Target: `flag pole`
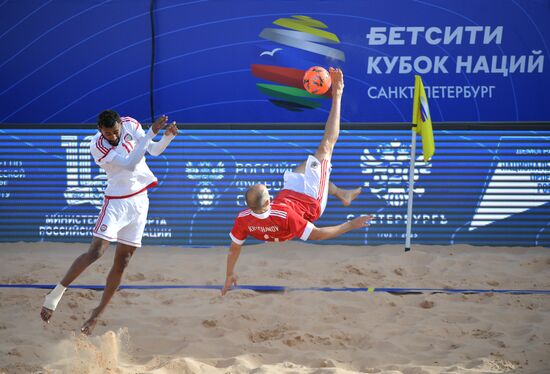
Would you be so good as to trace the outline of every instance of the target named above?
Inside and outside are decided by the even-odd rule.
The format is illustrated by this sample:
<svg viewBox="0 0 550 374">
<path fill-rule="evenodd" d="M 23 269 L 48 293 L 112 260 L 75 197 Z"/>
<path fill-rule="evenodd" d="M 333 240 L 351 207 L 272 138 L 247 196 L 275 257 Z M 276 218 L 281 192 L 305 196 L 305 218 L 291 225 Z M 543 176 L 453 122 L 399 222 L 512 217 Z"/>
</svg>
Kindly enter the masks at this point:
<svg viewBox="0 0 550 374">
<path fill-rule="evenodd" d="M 421 135 L 422 139 L 423 154 L 424 162 L 428 162 L 433 155 L 435 150 L 435 146 L 433 138 L 432 124 L 428 106 L 427 99 L 421 77 L 415 74 L 414 98 L 413 103 L 411 152 L 409 176 L 409 187 L 408 196 L 407 219 L 406 234 L 405 253 L 411 250 L 411 232 L 413 216 L 412 212 L 414 189 L 414 182 L 416 154 L 416 137 L 417 133 Z"/>
<path fill-rule="evenodd" d="M 406 235 L 405 252 L 410 251 L 411 247 L 411 239 L 412 217 L 413 196 L 414 188 L 414 173 L 415 169 L 416 149 L 416 133 L 414 129 L 412 129 L 411 149 L 411 153 L 409 175 L 408 205 L 407 208 L 407 216 Z"/>
</svg>

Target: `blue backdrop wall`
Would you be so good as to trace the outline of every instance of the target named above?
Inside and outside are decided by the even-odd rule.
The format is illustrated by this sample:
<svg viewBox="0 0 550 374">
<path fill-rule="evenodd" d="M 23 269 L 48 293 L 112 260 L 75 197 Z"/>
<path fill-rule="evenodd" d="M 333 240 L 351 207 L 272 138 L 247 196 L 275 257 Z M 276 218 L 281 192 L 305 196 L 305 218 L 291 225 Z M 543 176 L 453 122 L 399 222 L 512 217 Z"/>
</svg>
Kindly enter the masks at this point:
<svg viewBox="0 0 550 374">
<path fill-rule="evenodd" d="M 302 71 L 314 65 L 342 67 L 347 80 L 341 116 L 345 127 L 335 156 L 334 181 L 346 187 L 363 186 L 365 190 L 354 206 L 344 209 L 333 200 L 319 224 L 334 224 L 359 214 L 377 214 L 370 229 L 347 234 L 338 243 L 363 244 L 402 243 L 405 229 L 407 168 L 411 133 L 392 124 L 411 122 L 413 74 L 422 74 L 428 93 L 438 149 L 432 163 L 418 165 L 412 243 L 452 244 L 549 245 L 550 159 L 550 128 L 542 124 L 535 132 L 533 122 L 550 122 L 550 74 L 548 70 L 550 27 L 549 1 L 532 0 L 470 1 L 441 0 L 217 1 L 122 0 L 118 1 L 0 0 L 0 241 L 31 240 L 87 241 L 101 204 L 105 178 L 90 157 L 86 144 L 95 131 L 93 125 L 74 125 L 95 122 L 97 114 L 108 107 L 148 123 L 153 112 L 168 115 L 185 129 L 163 157 L 148 160 L 162 183 L 151 195 L 152 202 L 145 243 L 196 245 L 225 244 L 235 214 L 243 207 L 242 195 L 250 183 L 266 182 L 275 194 L 281 186 L 281 174 L 313 151 L 321 132 L 306 128 L 325 121 L 331 102 L 328 96 L 310 96 L 300 89 Z M 457 124 L 491 122 L 491 131 L 459 130 Z M 370 123 L 387 123 L 384 130 L 369 131 Z M 500 131 L 501 123 L 511 122 L 516 131 Z M 245 130 L 227 124 L 250 124 Z M 288 130 L 290 124 L 303 130 Z"/>
<path fill-rule="evenodd" d="M 550 246 L 550 131 L 509 131 L 505 133 L 460 131 L 435 131 L 438 150 L 431 163 L 423 163 L 419 157 L 416 170 L 413 221 L 413 243 Z M 229 243 L 228 232 L 237 213 L 244 208 L 244 193 L 250 184 L 265 183 L 273 196 L 282 188 L 282 174 L 304 160 L 307 153 L 313 153 L 322 135 L 320 131 L 284 130 L 234 130 L 229 137 L 226 131 L 204 130 L 185 130 L 159 158 L 148 156 L 148 162 L 161 183 L 150 194 L 149 222 L 146 228 L 145 243 L 188 245 L 225 245 Z M 89 142 L 94 131 L 65 129 L 43 130 L 12 130 L 0 130 L 0 241 L 28 240 L 88 241 L 100 208 L 106 179 L 89 154 Z M 369 228 L 348 233 L 335 242 L 343 244 L 373 244 L 404 243 L 410 146 L 410 131 L 378 131 L 352 130 L 343 132 L 334 155 L 332 180 L 343 187 L 363 186 L 363 192 L 349 208 L 331 198 L 319 225 L 338 224 L 356 215 L 373 214 L 377 217 Z"/>
<path fill-rule="evenodd" d="M 210 123 L 311 122 L 324 121 L 329 99 L 297 97 L 280 88 L 296 82 L 295 70 L 290 83 L 279 76 L 266 80 L 266 72 L 279 72 L 282 67 L 302 70 L 314 65 L 342 67 L 346 75 L 346 92 L 342 114 L 345 122 L 410 122 L 413 73 L 422 74 L 430 97 L 434 121 L 550 121 L 550 74 L 548 70 L 550 27 L 550 7 L 547 1 L 528 0 L 474 1 L 439 0 L 411 1 L 407 0 L 271 1 L 180 1 L 158 0 L 154 2 L 155 58 L 153 86 L 155 113 L 167 113 L 180 122 Z M 0 0 L 0 123 L 91 123 L 104 108 L 112 108 L 146 122 L 150 120 L 150 74 L 152 34 L 149 0 L 115 1 Z"/>
</svg>

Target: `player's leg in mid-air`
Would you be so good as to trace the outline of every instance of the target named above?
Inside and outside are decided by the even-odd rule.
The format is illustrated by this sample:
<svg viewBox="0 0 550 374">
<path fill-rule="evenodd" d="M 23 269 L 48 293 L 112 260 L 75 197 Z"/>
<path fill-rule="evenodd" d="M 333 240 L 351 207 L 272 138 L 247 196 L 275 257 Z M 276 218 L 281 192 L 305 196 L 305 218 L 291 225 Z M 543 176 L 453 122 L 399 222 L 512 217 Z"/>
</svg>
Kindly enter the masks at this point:
<svg viewBox="0 0 550 374">
<path fill-rule="evenodd" d="M 108 275 L 105 288 L 99 305 L 93 310 L 89 319 L 84 324 L 81 329 L 81 332 L 88 335 L 93 331 L 98 319 L 104 311 L 116 291 L 120 285 L 123 274 L 132 256 L 136 249 L 136 247 L 121 243 L 118 243 L 117 246 L 113 265 Z"/>
<path fill-rule="evenodd" d="M 89 266 L 102 256 L 109 245 L 109 241 L 94 236 L 87 252 L 82 254 L 76 258 L 65 275 L 56 288 L 47 294 L 40 314 L 43 321 L 48 322 L 56 308 L 66 288 Z"/>
</svg>

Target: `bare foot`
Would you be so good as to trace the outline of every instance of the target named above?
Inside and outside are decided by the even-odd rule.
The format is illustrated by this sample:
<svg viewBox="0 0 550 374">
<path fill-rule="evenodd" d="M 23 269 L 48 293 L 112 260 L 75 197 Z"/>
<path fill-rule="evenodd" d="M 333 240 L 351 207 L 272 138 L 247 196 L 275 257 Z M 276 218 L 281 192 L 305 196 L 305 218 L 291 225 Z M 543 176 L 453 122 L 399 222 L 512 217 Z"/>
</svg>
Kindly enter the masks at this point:
<svg viewBox="0 0 550 374">
<path fill-rule="evenodd" d="M 359 187 L 354 189 L 350 190 L 339 189 L 336 195 L 335 196 L 343 202 L 341 203 L 345 206 L 349 206 L 354 199 L 359 195 L 363 188 Z"/>
<path fill-rule="evenodd" d="M 90 317 L 83 325 L 81 328 L 81 333 L 87 335 L 91 335 L 91 334 L 93 331 L 97 322 L 97 318 L 95 317 Z"/>
<path fill-rule="evenodd" d="M 85 334 L 86 335 L 91 335 L 96 325 L 99 314 L 96 309 L 94 309 L 89 319 L 85 322 L 81 328 L 81 333 Z"/>
<path fill-rule="evenodd" d="M 54 311 L 43 306 L 41 310 L 40 315 L 43 321 L 49 323 L 49 321 Z"/>
</svg>

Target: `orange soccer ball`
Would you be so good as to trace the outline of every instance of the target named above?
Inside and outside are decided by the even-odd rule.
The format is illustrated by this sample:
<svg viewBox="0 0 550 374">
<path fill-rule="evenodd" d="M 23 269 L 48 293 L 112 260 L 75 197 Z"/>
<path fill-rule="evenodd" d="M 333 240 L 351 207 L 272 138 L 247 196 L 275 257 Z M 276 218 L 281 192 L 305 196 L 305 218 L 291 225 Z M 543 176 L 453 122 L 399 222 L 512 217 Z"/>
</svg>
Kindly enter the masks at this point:
<svg viewBox="0 0 550 374">
<path fill-rule="evenodd" d="M 314 66 L 307 70 L 304 75 L 303 80 L 304 87 L 309 93 L 318 95 L 322 95 L 326 93 L 329 89 L 331 85 L 331 80 L 330 75 L 328 71 L 322 67 L 318 66 Z"/>
</svg>

